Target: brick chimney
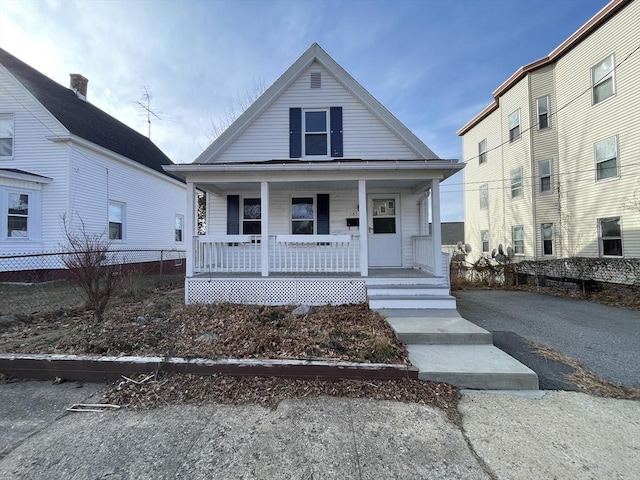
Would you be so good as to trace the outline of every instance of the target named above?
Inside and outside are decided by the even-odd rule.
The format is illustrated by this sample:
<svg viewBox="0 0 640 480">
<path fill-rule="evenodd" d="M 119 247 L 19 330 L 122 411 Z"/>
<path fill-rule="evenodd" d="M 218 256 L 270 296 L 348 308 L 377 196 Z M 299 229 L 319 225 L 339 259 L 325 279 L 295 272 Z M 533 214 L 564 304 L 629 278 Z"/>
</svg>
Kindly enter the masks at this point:
<svg viewBox="0 0 640 480">
<path fill-rule="evenodd" d="M 87 91 L 88 79 L 83 76 L 79 74 L 75 74 L 71 73 L 70 76 L 70 89 L 76 93 L 77 97 L 82 100 L 86 101 L 87 95 Z"/>
</svg>

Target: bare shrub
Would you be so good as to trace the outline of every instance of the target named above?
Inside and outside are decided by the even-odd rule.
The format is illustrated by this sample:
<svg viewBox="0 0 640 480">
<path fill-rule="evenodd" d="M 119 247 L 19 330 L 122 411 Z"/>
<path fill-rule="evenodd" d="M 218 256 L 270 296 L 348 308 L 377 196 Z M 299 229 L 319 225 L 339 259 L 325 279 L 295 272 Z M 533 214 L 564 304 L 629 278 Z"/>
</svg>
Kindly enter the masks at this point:
<svg viewBox="0 0 640 480">
<path fill-rule="evenodd" d="M 113 256 L 109 257 L 110 241 L 106 239 L 104 233 L 94 234 L 88 232 L 85 224 L 81 222 L 80 232 L 75 232 L 70 229 L 64 216 L 62 220 L 64 234 L 67 241 L 66 254 L 61 258 L 71 278 L 79 287 L 86 302 L 87 309 L 93 310 L 94 319 L 100 322 L 111 297 L 117 292 L 121 282 L 119 267 Z"/>
</svg>

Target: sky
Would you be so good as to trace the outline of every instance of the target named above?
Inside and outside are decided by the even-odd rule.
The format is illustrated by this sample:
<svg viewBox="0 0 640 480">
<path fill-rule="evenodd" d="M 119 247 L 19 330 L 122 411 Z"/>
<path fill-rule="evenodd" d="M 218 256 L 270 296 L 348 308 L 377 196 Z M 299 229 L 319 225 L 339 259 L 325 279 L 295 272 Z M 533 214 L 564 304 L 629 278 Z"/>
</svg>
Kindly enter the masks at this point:
<svg viewBox="0 0 640 480">
<path fill-rule="evenodd" d="M 69 86 L 69 73 L 79 73 L 89 79 L 87 100 L 141 133 L 148 135 L 147 114 L 138 103 L 144 103 L 145 86 L 150 96 L 150 109 L 160 118 L 152 117 L 150 138 L 176 163 L 191 163 L 212 141 L 216 125 L 225 119 L 227 110 L 259 85 L 269 86 L 315 42 L 323 49 L 441 158 L 462 160 L 462 140 L 455 133 L 492 101 L 492 92 L 520 67 L 547 55 L 607 4 L 607 0 L 266 0 L 0 0 L 0 46 L 23 61 L 63 85 Z M 441 187 L 443 221 L 464 221 L 461 173 L 446 180 Z"/>
</svg>

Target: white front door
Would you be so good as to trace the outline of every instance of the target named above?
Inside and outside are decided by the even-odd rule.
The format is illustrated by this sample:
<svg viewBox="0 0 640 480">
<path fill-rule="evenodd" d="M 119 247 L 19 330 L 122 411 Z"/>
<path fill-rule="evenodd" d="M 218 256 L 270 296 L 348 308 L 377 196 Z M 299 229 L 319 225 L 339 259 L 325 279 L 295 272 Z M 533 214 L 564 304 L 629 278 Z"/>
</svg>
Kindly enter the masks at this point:
<svg viewBox="0 0 640 480">
<path fill-rule="evenodd" d="M 399 195 L 389 194 L 374 194 L 368 196 L 368 239 L 369 267 L 402 267 L 402 241 L 400 225 L 400 212 Z"/>
</svg>

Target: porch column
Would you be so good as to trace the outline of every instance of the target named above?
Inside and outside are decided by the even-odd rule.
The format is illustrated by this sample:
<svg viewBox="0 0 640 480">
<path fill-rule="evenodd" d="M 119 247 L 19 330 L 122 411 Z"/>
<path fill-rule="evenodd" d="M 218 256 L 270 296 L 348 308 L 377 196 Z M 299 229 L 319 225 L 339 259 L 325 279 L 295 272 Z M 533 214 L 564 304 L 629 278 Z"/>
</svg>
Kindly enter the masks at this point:
<svg viewBox="0 0 640 480">
<path fill-rule="evenodd" d="M 432 182 L 432 196 L 431 200 L 432 206 L 432 216 L 433 226 L 432 239 L 434 251 L 434 274 L 439 277 L 443 275 L 442 268 L 442 258 L 441 235 L 440 203 L 440 197 L 439 180 L 435 178 Z"/>
<path fill-rule="evenodd" d="M 263 181 L 261 184 L 261 275 L 264 277 L 269 276 L 269 234 L 268 230 L 269 218 L 269 187 L 268 182 Z"/>
<path fill-rule="evenodd" d="M 195 260 L 194 253 L 194 243 L 196 240 L 195 236 L 197 235 L 197 213 L 196 215 L 197 202 L 195 185 L 192 181 L 187 181 L 186 186 L 186 203 L 185 228 L 186 236 L 185 240 L 186 254 L 186 277 L 192 277 L 194 272 L 194 264 Z"/>
<path fill-rule="evenodd" d="M 420 235 L 429 235 L 429 216 L 428 209 L 429 201 L 428 199 L 430 190 L 428 190 L 420 196 L 418 203 L 419 207 L 419 231 Z"/>
<path fill-rule="evenodd" d="M 368 217 L 367 212 L 368 203 L 367 205 L 366 180 L 358 180 L 359 208 L 359 223 L 360 245 L 360 266 L 361 276 L 366 277 L 368 276 L 368 229 L 367 221 Z"/>
</svg>

